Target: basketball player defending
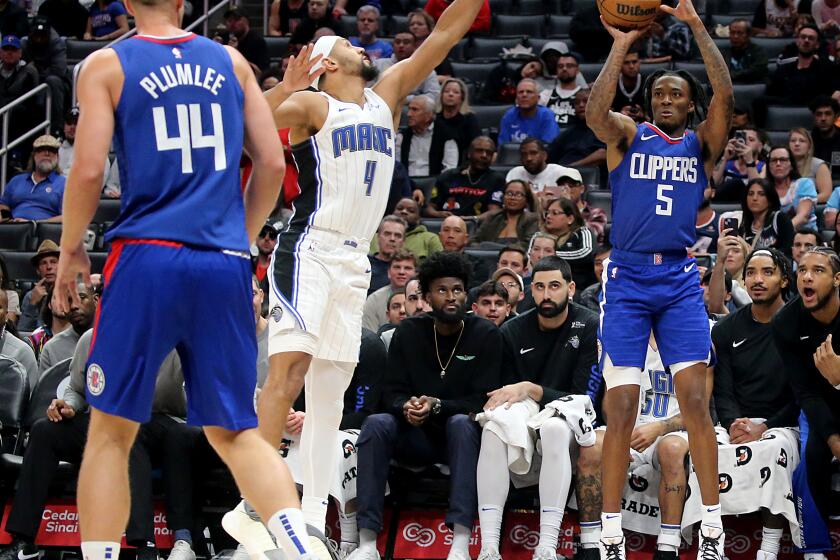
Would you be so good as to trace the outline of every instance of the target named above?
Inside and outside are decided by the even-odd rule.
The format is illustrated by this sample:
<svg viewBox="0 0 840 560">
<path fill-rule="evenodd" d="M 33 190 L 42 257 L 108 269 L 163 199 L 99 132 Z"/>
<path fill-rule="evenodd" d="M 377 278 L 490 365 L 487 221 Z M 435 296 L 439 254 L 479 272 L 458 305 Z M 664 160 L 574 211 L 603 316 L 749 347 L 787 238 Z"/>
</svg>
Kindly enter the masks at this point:
<svg viewBox="0 0 840 560">
<path fill-rule="evenodd" d="M 602 480 L 603 500 L 601 554 L 603 560 L 624 560 L 625 554 L 620 511 L 622 493 L 627 474 L 630 440 L 638 410 L 639 389 L 649 335 L 653 331 L 663 361 L 674 375 L 675 387 L 704 504 L 700 532 L 699 557 L 703 560 L 717 560 L 723 557 L 723 535 L 718 494 L 717 447 L 705 387 L 711 340 L 696 263 L 685 251 L 695 242 L 695 218 L 712 167 L 726 144 L 734 102 L 732 84 L 725 62 L 689 0 L 680 0 L 675 9 L 661 5 L 661 9 L 689 25 L 701 52 L 714 93 L 705 119 L 703 88 L 688 73 L 662 71 L 651 74 L 645 85 L 646 113 L 654 121 L 637 125 L 629 117 L 610 111 L 621 65 L 630 46 L 642 34 L 639 30 L 623 32 L 603 22 L 614 39 L 610 55 L 592 89 L 586 112 L 587 123 L 606 145 L 613 204 L 612 255 L 604 267 L 601 324 L 604 377 L 607 388 L 604 409 L 608 424 L 603 447 Z M 687 126 L 700 122 L 692 132 Z"/>
<path fill-rule="evenodd" d="M 259 429 L 274 448 L 280 445 L 289 407 L 305 384 L 306 412 L 300 447 L 305 461 L 303 510 L 307 523 L 324 530 L 328 494 L 337 466 L 335 441 L 342 413 L 343 395 L 351 379 L 359 354 L 363 307 L 370 279 L 368 245 L 385 211 L 395 158 L 395 123 L 399 120 L 401 103 L 444 58 L 470 28 L 482 4 L 482 0 L 456 0 L 444 11 L 433 32 L 409 59 L 390 67 L 372 89 L 365 84 L 377 77 L 377 71 L 362 48 L 353 47 L 348 40 L 335 36 L 319 38 L 309 60 L 318 66 L 310 79 L 298 81 L 284 75 L 284 81 L 266 94 L 278 128 L 291 128 L 290 138 L 299 173 L 300 194 L 294 202 L 294 214 L 287 230 L 280 235 L 272 262 L 269 328 L 270 373 L 259 398 Z M 311 85 L 320 91 L 300 91 Z"/>
<path fill-rule="evenodd" d="M 230 468 L 242 493 L 253 503 L 290 559 L 312 556 L 295 488 L 280 456 L 256 431 L 257 420 L 253 405 L 257 355 L 248 251 L 276 200 L 284 172 L 281 144 L 271 121 L 271 112 L 246 61 L 237 51 L 180 29 L 184 0 L 126 0 L 127 8 L 135 18 L 139 35 L 89 56 L 78 82 L 80 110 L 75 160 L 64 196 L 65 213 L 54 308 L 67 313 L 71 301 L 78 302 L 77 281 L 88 283 L 90 264 L 81 240 L 100 197 L 102 166 L 113 137 L 121 164 L 122 212 L 106 237 L 112 243 L 102 280 L 104 284 L 87 371 L 87 396 L 93 410 L 77 489 L 84 560 L 116 560 L 129 513 L 128 455 L 140 424 L 149 420 L 158 367 L 173 347 L 179 351 L 186 383 L 189 422 L 204 426 L 207 438 Z M 243 195 L 238 172 L 243 143 L 255 164 L 253 176 Z"/>
</svg>

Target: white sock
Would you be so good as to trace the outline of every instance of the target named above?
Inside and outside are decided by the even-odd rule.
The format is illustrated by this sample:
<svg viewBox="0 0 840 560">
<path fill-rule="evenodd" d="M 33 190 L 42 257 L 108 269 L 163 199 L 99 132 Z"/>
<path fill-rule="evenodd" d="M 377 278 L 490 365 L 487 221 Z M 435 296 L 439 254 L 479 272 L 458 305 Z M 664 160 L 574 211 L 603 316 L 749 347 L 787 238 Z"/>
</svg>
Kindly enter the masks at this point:
<svg viewBox="0 0 840 560">
<path fill-rule="evenodd" d="M 289 560 L 294 560 L 302 556 L 312 554 L 311 547 L 302 511 L 295 508 L 285 508 L 273 514 L 266 524 L 269 530 L 274 536 Z"/>
<path fill-rule="evenodd" d="M 324 532 L 326 527 L 326 519 L 328 504 L 328 499 L 303 495 L 301 502 L 301 508 L 306 523 Z"/>
<path fill-rule="evenodd" d="M 363 528 L 359 530 L 359 551 L 375 551 L 376 547 L 378 534 L 372 530 Z"/>
<path fill-rule="evenodd" d="M 453 538 L 450 550 L 450 556 L 454 551 L 459 551 L 469 557 L 469 545 L 471 533 L 471 528 L 469 528 L 459 524 L 454 524 L 453 529 Z"/>
<path fill-rule="evenodd" d="M 359 532 L 356 520 L 356 512 L 348 513 L 339 511 L 339 522 L 342 542 L 355 543 L 359 543 Z"/>
<path fill-rule="evenodd" d="M 580 543 L 582 549 L 586 549 L 597 548 L 598 542 L 600 541 L 602 532 L 601 527 L 601 521 L 594 521 L 592 522 L 580 522 Z"/>
<path fill-rule="evenodd" d="M 714 505 L 702 505 L 701 529 L 704 526 L 721 530 L 723 529 L 721 515 L 721 507 L 719 503 Z"/>
<path fill-rule="evenodd" d="M 479 506 L 479 518 L 481 537 L 481 545 L 482 549 L 489 549 L 495 551 L 499 551 L 500 537 L 500 533 L 503 516 L 503 508 L 493 504 L 483 504 Z"/>
<path fill-rule="evenodd" d="M 621 513 L 602 512 L 601 517 L 602 535 L 602 539 L 613 538 L 619 538 L 623 537 Z"/>
<path fill-rule="evenodd" d="M 564 508 L 548 507 L 541 507 L 540 511 L 538 548 L 547 548 L 556 551 L 558 543 L 558 537 L 564 513 Z"/>
<path fill-rule="evenodd" d="M 86 541 L 81 543 L 82 556 L 84 560 L 118 560 L 121 543 L 106 541 Z"/>
<path fill-rule="evenodd" d="M 780 548 L 780 543 L 783 533 L 783 529 L 778 529 L 762 527 L 762 539 L 760 547 L 762 551 L 776 555 L 778 555 Z"/>
<path fill-rule="evenodd" d="M 657 549 L 659 550 L 673 552 L 678 552 L 681 542 L 680 525 L 672 525 L 662 523 L 660 526 L 660 530 L 657 542 Z"/>
</svg>

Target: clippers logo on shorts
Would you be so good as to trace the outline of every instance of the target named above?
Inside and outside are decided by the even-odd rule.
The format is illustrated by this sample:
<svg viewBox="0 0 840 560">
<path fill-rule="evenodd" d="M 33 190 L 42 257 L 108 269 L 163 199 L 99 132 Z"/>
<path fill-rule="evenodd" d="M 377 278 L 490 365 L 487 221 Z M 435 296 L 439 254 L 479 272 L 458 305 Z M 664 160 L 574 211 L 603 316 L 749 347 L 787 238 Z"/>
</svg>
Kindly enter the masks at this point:
<svg viewBox="0 0 840 560">
<path fill-rule="evenodd" d="M 649 483 L 646 478 L 633 474 L 629 479 L 628 484 L 630 488 L 637 492 L 642 492 L 646 491 L 649 486 Z"/>
<path fill-rule="evenodd" d="M 733 483 L 732 478 L 729 474 L 725 473 L 719 473 L 719 492 L 724 493 L 729 492 L 732 488 Z"/>
<path fill-rule="evenodd" d="M 771 476 L 771 471 L 769 467 L 764 467 L 760 469 L 761 482 L 759 485 L 760 488 L 764 486 L 769 480 Z"/>
<path fill-rule="evenodd" d="M 276 322 L 280 322 L 282 318 L 283 314 L 283 309 L 280 305 L 276 305 L 271 309 L 270 314 L 271 318 Z"/>
<path fill-rule="evenodd" d="M 736 466 L 743 466 L 749 463 L 752 457 L 752 450 L 747 446 L 743 445 L 735 448 L 736 462 Z"/>
<path fill-rule="evenodd" d="M 105 376 L 103 370 L 99 365 L 94 363 L 89 366 L 87 370 L 86 377 L 87 388 L 90 394 L 94 396 L 98 396 L 104 391 L 105 385 Z"/>
<path fill-rule="evenodd" d="M 780 451 L 779 457 L 777 459 L 777 464 L 783 468 L 787 468 L 788 463 L 788 459 L 787 454 L 784 448 L 783 447 Z"/>
</svg>

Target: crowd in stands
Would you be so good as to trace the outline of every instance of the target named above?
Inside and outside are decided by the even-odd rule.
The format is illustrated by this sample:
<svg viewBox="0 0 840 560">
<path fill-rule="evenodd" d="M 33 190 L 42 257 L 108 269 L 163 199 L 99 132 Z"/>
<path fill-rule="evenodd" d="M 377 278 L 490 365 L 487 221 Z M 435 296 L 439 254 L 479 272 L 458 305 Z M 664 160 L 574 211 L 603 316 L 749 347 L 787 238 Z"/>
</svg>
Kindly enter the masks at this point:
<svg viewBox="0 0 840 560">
<path fill-rule="evenodd" d="M 504 31 L 506 13 L 528 3 L 486 1 L 468 39 L 406 99 L 388 208 L 370 247 L 371 284 L 364 310 L 365 335 L 359 365 L 348 393 L 342 430 L 357 430 L 358 481 L 353 508 L 340 507 L 341 554 L 374 560 L 390 459 L 414 466 L 449 464 L 451 491 L 447 521 L 453 529 L 451 560 L 466 560 L 469 530 L 480 509 L 482 560 L 499 559 L 499 531 L 509 487 L 537 486 L 543 516 L 535 559 L 552 560 L 569 493 L 575 491 L 580 527 L 579 560 L 596 559 L 600 508 L 601 381 L 596 347 L 602 271 L 610 253 L 609 177 L 605 148 L 585 122 L 589 89 L 611 44 L 593 3 L 544 2 L 536 12 L 518 16 L 544 22 L 545 30 L 561 17 L 567 28 L 541 35 Z M 749 14 L 727 16 L 731 0 L 706 5 L 705 15 L 729 66 L 737 96 L 731 138 L 713 171 L 696 222 L 698 241 L 688 250 L 696 257 L 718 357 L 708 376 L 722 454 L 745 446 L 758 462 L 770 457 L 760 447 L 773 438 L 785 439 L 806 461 L 810 495 L 823 519 L 840 514 L 840 497 L 831 487 L 840 452 L 840 384 L 829 367 L 806 361 L 791 322 L 823 338 L 837 326 L 838 286 L 840 228 L 840 0 L 763 0 L 749 3 Z M 0 560 L 13 560 L 37 553 L 36 534 L 60 460 L 78 464 L 88 421 L 83 372 L 100 289 L 97 277 L 67 317 L 50 310 L 59 248 L 53 240 L 36 238 L 30 271 L 9 275 L 7 246 L 0 248 L 0 312 L 7 318 L 0 340 L 0 356 L 17 362 L 33 399 L 55 370 L 70 376 L 70 384 L 31 427 L 6 529 L 15 538 Z M 70 106 L 71 74 L 66 51 L 67 40 L 109 41 L 126 34 L 132 23 L 121 1 L 45 0 L 39 4 L 0 0 L 0 106 L 45 83 L 51 93 L 50 133 L 18 146 L 0 200 L 1 227 L 61 222 L 64 180 L 72 164 L 78 109 Z M 288 57 L 317 37 L 339 33 L 364 50 L 381 71 L 408 58 L 427 38 L 446 3 L 273 0 L 265 38 L 243 6 L 227 9 L 213 39 L 238 49 L 250 63 L 264 91 L 279 83 Z M 144 425 L 132 461 L 132 516 L 126 537 L 144 560 L 156 558 L 151 520 L 151 465 L 162 466 L 169 523 L 177 541 L 170 560 L 194 560 L 201 534 L 200 485 L 212 464 L 204 435 L 182 423 L 186 415 L 179 358 L 174 352 L 162 366 L 152 421 Z M 661 519 L 646 531 L 658 537 L 658 560 L 674 559 L 682 541 L 679 525 L 690 518 L 688 444 L 678 415 L 666 404 L 674 397 L 672 376 L 662 364 L 652 336 L 631 468 L 649 467 L 675 492 L 662 494 Z M 663 13 L 625 57 L 612 109 L 641 122 L 646 120 L 645 77 L 661 67 L 706 77 L 687 26 Z M 283 193 L 272 219 L 262 228 L 253 251 L 253 293 L 262 375 L 265 379 L 270 259 L 296 194 L 296 176 L 287 131 L 281 131 L 288 165 Z M 538 466 L 510 464 L 495 426 L 503 420 L 497 406 L 508 402 L 550 412 L 539 429 L 544 472 L 569 474 L 541 478 Z M 796 521 L 770 512 L 758 492 L 748 500 L 722 502 L 725 516 L 761 511 L 763 560 L 775 560 L 783 529 Z M 580 434 L 551 412 L 566 397 L 589 398 L 586 420 L 595 435 Z M 37 95 L 11 112 L 10 139 L 31 128 L 44 112 L 45 97 Z M 102 199 L 120 199 L 118 160 L 104 162 Z M 797 298 L 816 294 L 834 315 L 806 314 Z M 289 442 L 298 436 L 306 405 L 300 398 L 288 421 Z M 789 464 L 774 490 L 792 489 L 796 461 Z M 492 56 L 471 56 L 483 40 L 491 42 Z M 815 560 L 832 545 L 805 550 Z M 280 54 L 269 48 L 280 39 L 286 47 Z"/>
</svg>

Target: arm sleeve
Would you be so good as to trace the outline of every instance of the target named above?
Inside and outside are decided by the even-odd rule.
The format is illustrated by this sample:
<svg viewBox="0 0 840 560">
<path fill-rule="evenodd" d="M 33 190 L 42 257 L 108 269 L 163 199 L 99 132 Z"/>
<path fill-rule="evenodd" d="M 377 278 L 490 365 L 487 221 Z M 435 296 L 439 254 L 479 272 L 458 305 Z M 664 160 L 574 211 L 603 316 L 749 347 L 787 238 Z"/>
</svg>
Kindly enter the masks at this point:
<svg viewBox="0 0 840 560">
<path fill-rule="evenodd" d="M 388 350 L 387 363 L 383 386 L 382 407 L 385 411 L 393 414 L 402 419 L 402 406 L 411 396 L 411 389 L 409 384 L 407 360 L 404 352 L 401 329 L 397 328 L 394 334 Z M 405 346 L 410 349 L 410 344 Z"/>
<path fill-rule="evenodd" d="M 487 399 L 488 392 L 497 388 L 501 385 L 502 338 L 498 329 L 493 327 L 484 338 L 483 352 L 479 353 L 475 360 L 475 370 L 476 374 L 473 378 L 467 394 L 457 399 L 442 399 L 440 416 L 444 418 L 457 414 L 479 413 Z"/>
<path fill-rule="evenodd" d="M 731 342 L 726 335 L 724 329 L 728 326 L 728 321 L 717 325 L 712 330 L 712 338 L 717 362 L 714 367 L 714 384 L 713 391 L 715 411 L 721 424 L 728 430 L 734 420 L 742 416 L 740 408 L 735 397 L 732 364 Z"/>
<path fill-rule="evenodd" d="M 387 352 L 384 344 L 378 336 L 363 336 L 359 362 L 356 367 L 351 385 L 345 393 L 345 406 L 340 429 L 360 429 L 365 418 L 378 410 L 381 395 L 383 375 L 387 366 Z"/>
<path fill-rule="evenodd" d="M 813 180 L 809 178 L 800 178 L 797 182 L 796 194 L 800 199 L 808 199 L 813 200 L 816 204 L 817 196 L 817 192 L 815 184 Z"/>
</svg>

